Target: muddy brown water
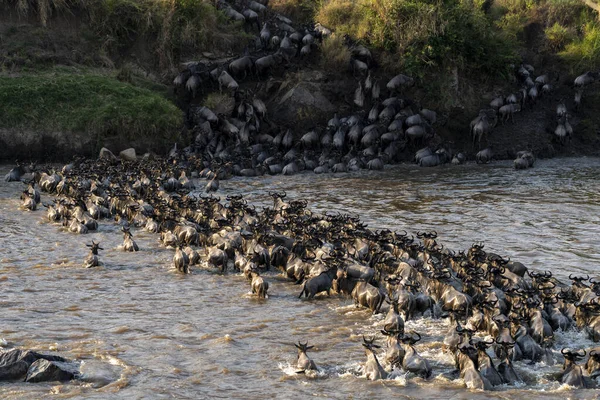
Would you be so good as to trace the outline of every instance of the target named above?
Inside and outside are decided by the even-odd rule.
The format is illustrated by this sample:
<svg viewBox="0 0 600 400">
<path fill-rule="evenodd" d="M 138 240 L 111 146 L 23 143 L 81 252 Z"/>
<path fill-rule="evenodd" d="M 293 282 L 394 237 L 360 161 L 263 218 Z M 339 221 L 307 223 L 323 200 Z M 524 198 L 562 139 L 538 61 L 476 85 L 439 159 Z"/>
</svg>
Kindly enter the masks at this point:
<svg viewBox="0 0 600 400">
<path fill-rule="evenodd" d="M 238 398 L 242 399 L 357 398 L 479 399 L 488 398 L 598 398 L 595 390 L 572 390 L 555 382 L 553 375 L 561 370 L 559 349 L 565 346 L 589 348 L 593 345 L 582 332 L 556 332 L 555 365 L 515 363 L 525 383 L 517 387 L 501 387 L 486 393 L 466 390 L 461 380 L 448 378 L 453 368 L 452 357 L 442 351 L 442 338 L 450 326 L 445 320 L 420 319 L 406 324 L 424 337 L 416 348 L 430 361 L 434 377 L 427 381 L 395 370 L 390 379 L 369 383 L 361 373 L 365 356 L 361 344 L 362 336 L 378 333 L 384 318 L 354 307 L 349 299 L 325 296 L 312 301 L 298 300 L 300 288 L 274 273 L 265 275 L 270 284 L 268 300 L 261 301 L 249 295 L 250 288 L 242 277 L 230 272 L 225 277 L 205 268 L 196 268 L 191 275 L 181 276 L 170 267 L 173 251 L 159 246 L 158 236 L 135 228 L 134 235 L 142 250 L 137 253 L 121 253 L 122 234 L 114 223 L 103 221 L 98 232 L 80 236 L 64 232 L 59 226 L 45 222 L 45 211 L 27 212 L 18 210 L 21 183 L 0 182 L 0 344 L 50 351 L 81 361 L 83 380 L 65 384 L 0 383 L 0 399 L 56 398 Z M 222 183 L 220 195 L 244 193 L 249 201 L 260 206 L 270 202 L 267 190 L 285 190 L 290 198 L 307 198 L 312 210 L 359 214 L 371 227 L 401 230 L 437 230 L 441 242 L 454 249 L 464 249 L 476 241 L 484 241 L 486 249 L 508 256 L 536 270 L 548 269 L 565 281 L 570 273 L 598 275 L 600 220 L 600 158 L 540 160 L 532 170 L 514 171 L 509 163 L 423 169 L 413 166 L 397 166 L 380 173 L 367 172 L 322 176 L 310 174 L 244 179 L 236 178 Z M 296 375 L 294 342 L 300 340 L 316 346 L 309 354 L 320 368 L 314 376 Z M 91 239 L 102 243 L 100 257 L 105 266 L 90 270 L 80 267 Z M 2 166 L 1 177 L 10 167 Z"/>
</svg>

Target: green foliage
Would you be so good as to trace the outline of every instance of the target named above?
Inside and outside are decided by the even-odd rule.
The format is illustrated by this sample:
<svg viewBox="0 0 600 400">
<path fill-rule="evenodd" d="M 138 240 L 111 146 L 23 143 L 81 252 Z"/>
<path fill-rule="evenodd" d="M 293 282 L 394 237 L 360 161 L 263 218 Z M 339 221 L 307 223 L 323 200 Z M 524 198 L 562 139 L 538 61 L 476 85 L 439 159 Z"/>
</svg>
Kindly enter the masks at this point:
<svg viewBox="0 0 600 400">
<path fill-rule="evenodd" d="M 566 27 L 576 25 L 582 22 L 581 17 L 586 19 L 589 9 L 581 0 L 548 0 L 545 5 L 546 15 L 545 22 L 546 20 L 546 26 L 551 27 L 558 23 L 559 24 Z"/>
<path fill-rule="evenodd" d="M 343 41 L 343 39 L 339 34 L 334 34 L 324 40 L 321 47 L 321 65 L 323 68 L 333 72 L 338 71 L 342 71 L 348 68 L 351 56 L 350 51 Z"/>
<path fill-rule="evenodd" d="M 573 35 L 570 29 L 556 22 L 550 27 L 545 29 L 545 35 L 547 43 L 551 51 L 557 51 L 563 49 L 566 44 L 572 40 Z"/>
<path fill-rule="evenodd" d="M 559 54 L 569 61 L 579 70 L 586 69 L 597 69 L 600 64 L 600 23 L 596 22 L 589 22 L 585 25 L 582 37 L 567 45 L 564 51 Z"/>
<path fill-rule="evenodd" d="M 8 128 L 85 133 L 102 137 L 117 135 L 130 140 L 151 137 L 155 139 L 170 140 L 177 135 L 182 123 L 181 111 L 170 102 L 159 94 L 118 80 L 112 76 L 88 72 L 79 72 L 66 68 L 57 68 L 51 72 L 13 76 L 0 76 L 0 127 Z"/>
<path fill-rule="evenodd" d="M 423 75 L 427 69 L 442 69 L 450 65 L 458 65 L 462 68 L 482 72 L 486 74 L 504 74 L 515 53 L 509 38 L 495 31 L 481 9 L 483 2 L 476 8 L 473 3 L 453 0 L 330 0 L 324 3 L 317 16 L 318 21 L 335 29 L 339 34 L 348 34 L 381 49 L 397 54 L 404 70 L 418 76 Z"/>
<path fill-rule="evenodd" d="M 278 13 L 288 17 L 298 24 L 304 24 L 312 21 L 319 7 L 321 1 L 309 0 L 269 0 L 269 8 Z"/>
</svg>

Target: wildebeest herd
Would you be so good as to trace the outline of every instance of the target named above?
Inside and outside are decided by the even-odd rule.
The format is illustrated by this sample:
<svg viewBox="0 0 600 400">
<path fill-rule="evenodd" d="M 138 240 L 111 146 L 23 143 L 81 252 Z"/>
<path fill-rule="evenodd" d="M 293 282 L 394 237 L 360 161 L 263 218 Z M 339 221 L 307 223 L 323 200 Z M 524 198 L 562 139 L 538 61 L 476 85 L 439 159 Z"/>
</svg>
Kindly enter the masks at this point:
<svg viewBox="0 0 600 400">
<path fill-rule="evenodd" d="M 332 32 L 319 24 L 309 24 L 295 28 L 292 20 L 269 10 L 267 0 L 228 2 L 220 0 L 217 5 L 231 20 L 245 23 L 248 31 L 257 30 L 255 44 L 246 49 L 245 54 L 227 60 L 187 62 L 173 81 L 176 91 L 188 95 L 187 124 L 193 138 L 191 145 L 185 148 L 185 152 L 197 154 L 217 166 L 227 169 L 234 175 L 253 176 L 268 174 L 290 175 L 306 170 L 320 174 L 356 171 L 360 169 L 382 170 L 384 165 L 411 160 L 424 167 L 431 167 L 448 163 L 461 164 L 467 160 L 468 151 L 456 152 L 447 145 L 434 144 L 435 126 L 439 121 L 438 114 L 405 96 L 406 90 L 415 85 L 415 79 L 401 73 L 389 79 L 384 87 L 379 83 L 384 77 L 378 75 L 377 62 L 368 48 L 347 38 L 345 42 L 351 54 L 348 70 L 359 83 L 352 96 L 353 111 L 344 116 L 336 114 L 321 126 L 316 126 L 304 133 L 275 124 L 269 117 L 265 99 L 269 97 L 240 86 L 245 81 L 263 81 L 277 71 L 307 62 L 308 58 Z M 481 141 L 491 133 L 499 118 L 503 124 L 528 105 L 533 108 L 538 99 L 556 89 L 547 74 L 532 78 L 533 66 L 522 64 L 514 69 L 522 88 L 517 93 L 495 98 L 470 124 L 473 147 L 480 146 L 474 157 L 477 163 L 488 163 L 494 156 L 490 147 L 481 150 Z M 194 100 L 200 94 L 217 89 L 232 95 L 234 104 L 229 114 L 219 114 Z M 565 145 L 573 132 L 566 113 L 558 116 L 552 127 L 553 134 L 561 144 Z M 589 72 L 575 79 L 576 94 L 574 101 L 575 111 L 580 106 L 584 87 L 594 82 L 598 74 Z M 535 158 L 531 151 L 520 151 L 514 163 L 515 169 L 525 169 L 533 166 Z"/>
<path fill-rule="evenodd" d="M 383 88 L 388 97 L 384 99 L 380 82 L 383 77 L 376 76 L 376 62 L 370 50 L 346 37 L 345 42 L 351 55 L 348 69 L 359 82 L 351 100 L 354 111 L 345 116 L 335 115 L 321 127 L 316 127 L 303 134 L 278 126 L 269 119 L 265 102 L 253 90 L 240 88 L 240 83 L 254 79 L 260 81 L 279 70 L 301 63 L 331 34 L 330 30 L 317 23 L 295 28 L 291 20 L 268 9 L 268 2 L 239 2 L 233 5 L 220 1 L 219 6 L 231 20 L 246 22 L 251 31 L 254 25 L 259 29 L 262 20 L 253 53 L 247 47 L 246 54 L 224 61 L 187 62 L 173 81 L 176 91 L 189 97 L 187 124 L 194 137 L 193 143 L 184 150 L 200 155 L 214 164 L 224 166 L 235 159 L 237 168 L 231 170 L 234 175 L 251 176 L 266 174 L 280 174 L 289 175 L 306 170 L 322 173 L 355 171 L 363 168 L 378 170 L 389 164 L 403 160 L 405 150 L 413 151 L 428 144 L 434 136 L 434 126 L 438 121 L 437 113 L 421 106 L 402 94 L 416 83 L 413 78 L 403 74 L 392 77 Z M 199 94 L 217 89 L 230 94 L 235 101 L 230 115 L 216 114 L 209 108 L 193 101 Z M 453 158 L 451 152 L 445 148 L 426 146 L 413 158 L 418 165 L 430 167 L 450 162 L 461 163 L 466 159 L 462 153 Z"/>
<path fill-rule="evenodd" d="M 504 125 L 510 120 L 514 124 L 514 114 L 523 111 L 527 108 L 533 109 L 539 100 L 549 95 L 557 89 L 558 75 L 552 82 L 548 73 L 534 77 L 534 67 L 529 64 L 522 64 L 515 68 L 515 75 L 520 85 L 520 89 L 515 93 L 504 96 L 497 96 L 489 104 L 489 108 L 480 110 L 479 115 L 469 123 L 473 147 L 477 146 L 481 147 L 482 140 L 490 135 L 499 121 Z M 562 98 L 556 108 L 556 118 L 549 122 L 547 130 L 552 134 L 555 141 L 564 146 L 572 139 L 573 129 L 569 121 L 570 114 L 567 109 L 566 102 Z M 582 98 L 585 87 L 594 83 L 598 77 L 598 73 L 589 71 L 575 78 L 572 86 L 575 92 L 571 112 L 580 111 Z M 533 166 L 534 160 L 533 154 L 527 150 L 518 153 L 514 163 L 515 169 L 525 169 Z M 489 162 L 493 155 L 489 147 L 478 152 L 475 160 L 479 163 Z"/>
<path fill-rule="evenodd" d="M 593 341 L 600 341 L 600 278 L 570 275 L 570 283 L 561 282 L 549 271 L 532 271 L 521 263 L 484 250 L 484 244 L 477 243 L 462 251 L 453 251 L 439 243 L 436 232 L 417 232 L 416 237 L 405 232 L 369 229 L 357 216 L 335 213 L 318 214 L 309 210 L 306 199 L 288 199 L 284 192 L 269 192 L 274 204 L 259 210 L 240 195 L 230 195 L 224 202 L 214 196 L 203 196 L 194 191 L 191 177 L 197 176 L 206 165 L 191 156 L 187 160 L 173 159 L 131 161 L 97 160 L 78 160 L 59 171 L 42 168 L 35 169 L 22 176 L 30 185 L 22 193 L 22 209 L 35 210 L 40 203 L 47 208 L 46 219 L 73 233 L 85 234 L 98 228 L 99 223 L 119 223 L 124 236 L 123 251 L 140 250 L 133 240 L 134 231 L 142 229 L 159 234 L 162 246 L 175 249 L 173 268 L 182 274 L 211 270 L 224 274 L 231 272 L 244 274 L 256 296 L 267 299 L 268 271 L 277 271 L 301 286 L 300 293 L 312 301 L 323 294 L 349 296 L 357 305 L 379 314 L 387 302 L 389 309 L 380 328 L 387 348 L 381 354 L 375 337 L 362 339 L 367 357 L 363 372 L 368 379 L 385 379 L 391 369 L 398 368 L 426 379 L 434 373 L 428 361 L 419 354 L 415 344 L 424 338 L 417 332 L 405 330 L 405 321 L 421 318 L 450 318 L 451 328 L 444 340 L 444 349 L 453 355 L 457 373 L 469 388 L 488 390 L 502 384 L 515 385 L 522 380 L 512 364 L 519 360 L 550 365 L 555 362 L 555 331 L 581 330 Z M 560 349 L 564 363 L 555 380 L 579 388 L 593 388 L 600 373 L 600 351 L 599 347 L 590 349 Z M 298 343 L 298 372 L 317 368 L 306 353 L 310 345 Z M 82 265 L 89 268 L 101 266 L 100 243 L 91 240 L 90 253 Z M 53 201 L 43 203 L 38 189 L 53 196 Z"/>
</svg>

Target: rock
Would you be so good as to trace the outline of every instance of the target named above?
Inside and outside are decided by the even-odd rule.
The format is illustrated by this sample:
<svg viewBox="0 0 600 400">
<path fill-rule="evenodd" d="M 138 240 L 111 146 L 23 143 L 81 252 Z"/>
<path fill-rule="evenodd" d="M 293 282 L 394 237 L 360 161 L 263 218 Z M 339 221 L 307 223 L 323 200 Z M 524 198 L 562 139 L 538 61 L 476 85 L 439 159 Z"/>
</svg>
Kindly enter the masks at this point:
<svg viewBox="0 0 600 400">
<path fill-rule="evenodd" d="M 11 380 L 19 380 L 25 377 L 29 368 L 36 360 L 43 359 L 49 361 L 53 361 L 66 362 L 64 358 L 58 356 L 46 355 L 27 350 L 11 349 L 6 351 L 0 352 L 0 381 Z"/>
<path fill-rule="evenodd" d="M 29 367 L 33 361 L 28 362 L 28 360 L 24 358 L 24 352 L 18 349 L 12 349 L 0 354 L 0 381 L 13 380 L 22 379 L 26 374 Z"/>
<path fill-rule="evenodd" d="M 119 153 L 119 157 L 123 160 L 128 161 L 136 161 L 137 159 L 136 152 L 134 148 L 129 148 L 125 150 L 124 150 Z"/>
<path fill-rule="evenodd" d="M 70 363 L 57 361 L 51 361 L 44 359 L 38 359 L 30 366 L 27 372 L 27 376 L 25 380 L 28 382 L 67 381 L 74 379 L 78 374 L 77 367 Z"/>
<path fill-rule="evenodd" d="M 104 147 L 100 150 L 99 159 L 103 159 L 116 160 L 117 158 L 110 150 Z"/>
<path fill-rule="evenodd" d="M 285 104 L 289 107 L 308 107 L 317 109 L 324 112 L 334 112 L 336 109 L 332 103 L 328 100 L 318 88 L 319 86 L 304 82 L 287 91 L 283 96 L 279 102 L 280 106 Z"/>
<path fill-rule="evenodd" d="M 281 84 L 269 108 L 270 114 L 280 121 L 294 121 L 300 130 L 305 126 L 312 126 L 323 119 L 329 119 L 334 112 L 339 111 L 328 98 L 330 90 L 321 81 L 323 78 L 322 74 L 312 73 L 314 74 L 297 74 L 292 76 Z"/>
</svg>

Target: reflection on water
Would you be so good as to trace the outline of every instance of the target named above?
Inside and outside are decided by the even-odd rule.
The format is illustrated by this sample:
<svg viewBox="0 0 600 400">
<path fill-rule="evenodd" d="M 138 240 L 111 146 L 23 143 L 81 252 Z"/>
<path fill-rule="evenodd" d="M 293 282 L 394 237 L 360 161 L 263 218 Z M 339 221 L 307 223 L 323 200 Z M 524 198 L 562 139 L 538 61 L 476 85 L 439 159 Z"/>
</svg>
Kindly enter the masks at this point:
<svg viewBox="0 0 600 400">
<path fill-rule="evenodd" d="M 297 299 L 300 288 L 273 274 L 268 276 L 270 297 L 265 303 L 248 295 L 250 288 L 241 276 L 196 269 L 191 276 L 179 276 L 169 267 L 173 252 L 158 246 L 158 236 L 138 230 L 133 232 L 141 250 L 138 254 L 118 251 L 123 237 L 115 225 L 103 221 L 98 232 L 78 237 L 44 221 L 44 209 L 31 213 L 18 211 L 20 183 L 0 183 L 0 280 L 2 319 L 0 338 L 16 346 L 57 351 L 66 356 L 83 360 L 84 381 L 63 385 L 0 383 L 0 398 L 39 398 L 53 393 L 62 397 L 109 398 L 302 398 L 312 396 L 335 398 L 382 398 L 392 396 L 408 398 L 565 398 L 565 390 L 551 376 L 560 366 L 516 364 L 527 385 L 488 393 L 472 393 L 445 376 L 453 369 L 452 358 L 441 351 L 441 341 L 449 326 L 446 321 L 418 320 L 406 324 L 425 338 L 417 347 L 432 364 L 434 379 L 426 381 L 398 372 L 385 382 L 368 382 L 360 376 L 364 355 L 360 335 L 377 333 L 383 318 L 353 307 L 350 301 L 335 297 L 306 301 Z M 599 233 L 600 159 L 541 160 L 532 170 L 514 171 L 510 163 L 422 169 L 412 166 L 398 166 L 380 173 L 264 177 L 250 180 L 237 178 L 222 183 L 221 196 L 243 192 L 248 200 L 260 206 L 271 202 L 266 190 L 285 190 L 290 198 L 306 198 L 314 211 L 358 214 L 374 229 L 387 228 L 412 232 L 435 229 L 444 245 L 463 250 L 476 241 L 485 241 L 486 249 L 522 262 L 534 269 L 549 269 L 564 280 L 571 272 L 597 274 L 600 258 Z M 308 341 L 316 346 L 310 353 L 321 369 L 313 378 L 289 373 L 296 359 L 292 341 Z M 106 266 L 91 270 L 80 268 L 92 238 L 105 248 L 99 255 Z M 583 333 L 557 333 L 559 345 L 592 346 Z M 568 391 L 568 397 L 595 398 L 594 391 Z"/>
</svg>

